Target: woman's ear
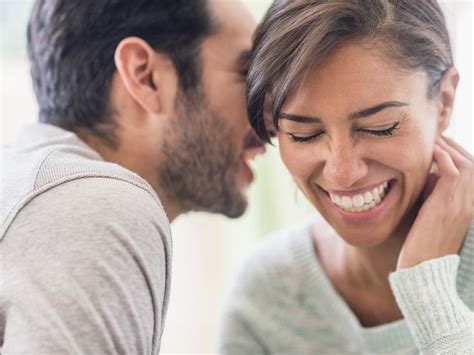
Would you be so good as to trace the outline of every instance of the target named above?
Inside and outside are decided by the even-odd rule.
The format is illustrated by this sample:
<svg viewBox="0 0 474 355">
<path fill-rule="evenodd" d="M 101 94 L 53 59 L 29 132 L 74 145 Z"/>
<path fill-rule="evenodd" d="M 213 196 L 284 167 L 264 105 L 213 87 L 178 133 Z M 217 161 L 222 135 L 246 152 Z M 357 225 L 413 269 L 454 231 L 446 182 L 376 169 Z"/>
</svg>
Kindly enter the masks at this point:
<svg viewBox="0 0 474 355">
<path fill-rule="evenodd" d="M 115 51 L 115 64 L 119 75 L 126 89 L 133 99 L 146 111 L 150 113 L 159 113 L 161 109 L 160 99 L 158 90 L 159 88 L 159 76 L 155 73 L 157 57 L 157 53 L 142 39 L 137 37 L 127 37 L 120 42 Z"/>
<path fill-rule="evenodd" d="M 450 67 L 444 74 L 441 80 L 440 85 L 440 91 L 438 97 L 438 108 L 439 106 L 438 115 L 438 134 L 442 134 L 448 127 L 453 108 L 455 96 L 456 89 L 460 78 L 458 71 L 454 67 Z"/>
</svg>

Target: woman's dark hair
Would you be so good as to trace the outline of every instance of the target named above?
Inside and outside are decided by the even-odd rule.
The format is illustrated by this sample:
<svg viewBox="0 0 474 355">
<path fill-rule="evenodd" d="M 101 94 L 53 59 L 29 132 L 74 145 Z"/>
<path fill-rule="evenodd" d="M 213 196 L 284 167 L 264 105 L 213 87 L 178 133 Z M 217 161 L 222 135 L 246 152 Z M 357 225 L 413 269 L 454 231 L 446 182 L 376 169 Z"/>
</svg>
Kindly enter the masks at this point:
<svg viewBox="0 0 474 355">
<path fill-rule="evenodd" d="M 73 131 L 78 127 L 86 128 L 113 144 L 113 134 L 109 128 L 115 126 L 108 107 L 110 83 L 116 68 L 114 62 L 114 53 L 120 41 L 129 36 L 136 36 L 142 38 L 156 51 L 169 55 L 176 69 L 180 88 L 186 95 L 195 90 L 200 81 L 199 47 L 203 38 L 214 31 L 214 26 L 206 0 L 37 0 L 34 5 L 28 26 L 28 49 L 34 88 L 39 106 L 39 117 L 41 122 L 49 123 Z"/>
<path fill-rule="evenodd" d="M 248 111 L 250 123 L 261 139 L 269 141 L 270 135 L 263 108 L 269 104 L 273 126 L 278 130 L 278 119 L 282 105 L 309 69 L 322 62 L 338 47 L 349 41 L 360 41 L 380 50 L 386 58 L 403 70 L 424 70 L 429 78 L 428 97 L 434 97 L 439 91 L 440 81 L 446 70 L 453 66 L 453 62 L 449 36 L 443 14 L 436 0 L 275 0 L 255 34 L 251 64 L 247 81 L 247 95 Z"/>
</svg>

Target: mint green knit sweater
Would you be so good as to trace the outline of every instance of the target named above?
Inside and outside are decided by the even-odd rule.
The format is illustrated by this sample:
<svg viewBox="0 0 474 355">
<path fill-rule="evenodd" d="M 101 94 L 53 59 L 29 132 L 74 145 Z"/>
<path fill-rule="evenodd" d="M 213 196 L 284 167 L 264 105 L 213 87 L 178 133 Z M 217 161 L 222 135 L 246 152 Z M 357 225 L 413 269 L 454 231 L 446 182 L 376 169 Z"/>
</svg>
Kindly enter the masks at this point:
<svg viewBox="0 0 474 355">
<path fill-rule="evenodd" d="M 448 354 L 474 354 L 474 221 L 471 225 L 460 255 L 451 255 L 427 261 L 411 268 L 391 273 L 389 277 L 390 285 L 405 319 L 369 328 L 363 327 L 349 307 L 332 285 L 315 256 L 312 245 L 310 231 L 313 220 L 299 227 L 277 233 L 265 239 L 261 246 L 245 262 L 230 296 L 223 320 L 223 327 L 220 339 L 220 354 L 230 355 L 285 354 Z"/>
</svg>

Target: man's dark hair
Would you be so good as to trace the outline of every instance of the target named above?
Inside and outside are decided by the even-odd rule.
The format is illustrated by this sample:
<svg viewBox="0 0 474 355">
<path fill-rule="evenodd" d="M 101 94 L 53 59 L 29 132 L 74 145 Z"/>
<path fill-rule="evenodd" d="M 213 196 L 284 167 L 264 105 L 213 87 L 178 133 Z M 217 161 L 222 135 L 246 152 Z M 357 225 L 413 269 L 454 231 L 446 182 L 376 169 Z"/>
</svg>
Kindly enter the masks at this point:
<svg viewBox="0 0 474 355">
<path fill-rule="evenodd" d="M 186 95 L 191 94 L 200 82 L 200 71 L 199 50 L 202 39 L 213 32 L 214 27 L 207 0 L 37 0 L 33 8 L 28 27 L 28 52 L 30 60 L 33 83 L 39 106 L 39 118 L 41 122 L 49 123 L 74 132 L 78 128 L 85 128 L 114 145 L 116 144 L 113 132 L 114 123 L 109 102 L 109 91 L 112 77 L 116 69 L 114 62 L 114 53 L 120 41 L 127 37 L 134 36 L 142 38 L 156 51 L 168 55 L 176 68 L 180 89 Z"/>
</svg>

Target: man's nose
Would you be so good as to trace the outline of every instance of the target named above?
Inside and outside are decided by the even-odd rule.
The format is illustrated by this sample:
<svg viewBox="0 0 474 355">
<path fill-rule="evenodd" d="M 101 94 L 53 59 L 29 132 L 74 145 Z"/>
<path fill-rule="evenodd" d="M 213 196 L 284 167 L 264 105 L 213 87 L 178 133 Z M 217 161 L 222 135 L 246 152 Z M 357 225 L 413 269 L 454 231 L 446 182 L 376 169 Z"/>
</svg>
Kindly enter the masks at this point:
<svg viewBox="0 0 474 355">
<path fill-rule="evenodd" d="M 324 176 L 333 189 L 346 189 L 352 187 L 366 175 L 368 171 L 368 167 L 357 148 L 352 143 L 348 142 L 346 143 L 338 143 L 332 144 L 326 152 L 325 163 L 323 171 Z"/>
</svg>

